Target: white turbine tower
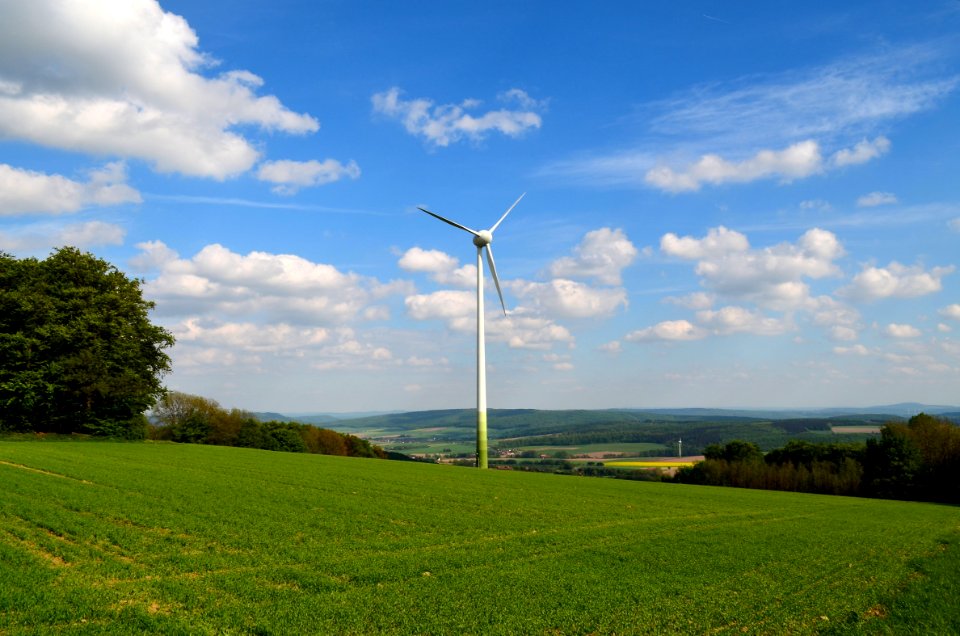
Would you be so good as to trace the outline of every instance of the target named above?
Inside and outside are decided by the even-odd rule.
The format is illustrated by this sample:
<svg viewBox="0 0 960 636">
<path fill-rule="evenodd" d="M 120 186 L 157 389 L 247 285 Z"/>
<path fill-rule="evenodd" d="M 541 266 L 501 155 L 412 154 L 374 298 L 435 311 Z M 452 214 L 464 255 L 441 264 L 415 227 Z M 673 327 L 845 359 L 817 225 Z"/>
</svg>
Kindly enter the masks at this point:
<svg viewBox="0 0 960 636">
<path fill-rule="evenodd" d="M 493 239 L 493 234 L 506 217 L 525 195 L 524 192 L 490 229 L 477 231 L 441 216 L 421 207 L 420 210 L 442 221 L 473 235 L 473 243 L 477 249 L 477 442 L 477 468 L 487 469 L 488 465 L 486 390 L 485 349 L 483 282 L 483 252 L 486 251 L 486 257 L 498 294 L 505 317 L 506 310 L 492 252 L 490 245 Z"/>
</svg>

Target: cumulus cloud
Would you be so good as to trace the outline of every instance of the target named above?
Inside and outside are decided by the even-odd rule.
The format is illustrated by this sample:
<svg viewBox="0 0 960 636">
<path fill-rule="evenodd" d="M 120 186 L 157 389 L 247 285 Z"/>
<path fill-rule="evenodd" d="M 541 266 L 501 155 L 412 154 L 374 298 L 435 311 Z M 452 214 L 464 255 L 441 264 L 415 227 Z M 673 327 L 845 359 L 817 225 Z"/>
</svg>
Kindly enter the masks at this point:
<svg viewBox="0 0 960 636">
<path fill-rule="evenodd" d="M 815 141 L 807 140 L 792 145 L 780 151 L 762 150 L 750 158 L 737 162 L 727 160 L 716 154 L 704 154 L 698 161 L 678 171 L 666 166 L 658 166 L 646 172 L 644 179 L 648 185 L 670 192 L 697 191 L 705 184 L 718 185 L 726 183 L 743 183 L 765 178 L 780 178 L 784 183 L 822 171 L 822 159 L 819 146 Z"/>
<path fill-rule="evenodd" d="M 41 224 L 29 225 L 6 231 L 0 230 L 0 249 L 12 253 L 29 253 L 48 250 L 56 247 L 71 246 L 79 248 L 88 248 L 102 246 L 123 244 L 126 232 L 121 226 L 100 221 L 92 221 L 61 226 Z"/>
<path fill-rule="evenodd" d="M 592 278 L 603 285 L 621 285 L 621 272 L 635 260 L 639 252 L 621 229 L 600 228 L 586 234 L 579 245 L 575 247 L 573 256 L 560 258 L 549 267 L 551 275 L 560 278 Z"/>
<path fill-rule="evenodd" d="M 517 296 L 530 303 L 532 307 L 549 316 L 573 318 L 590 318 L 608 316 L 627 304 L 627 294 L 623 288 L 594 288 L 582 283 L 560 278 L 543 283 L 518 280 L 506 284 Z"/>
<path fill-rule="evenodd" d="M 614 340 L 600 345 L 596 348 L 601 351 L 612 354 L 619 354 L 622 350 L 622 346 L 620 340 Z"/>
<path fill-rule="evenodd" d="M 157 241 L 138 245 L 143 252 L 132 261 L 143 267 L 158 269 L 159 273 L 144 285 L 145 296 L 157 302 L 157 312 L 163 315 L 260 315 L 269 323 L 279 321 L 320 325 L 332 325 L 385 315 L 380 311 L 370 311 L 382 297 L 406 293 L 412 288 L 409 284 L 397 282 L 385 283 L 351 273 L 345 273 L 330 265 L 312 262 L 298 256 L 254 251 L 246 255 L 238 254 L 219 244 L 208 245 L 188 260 L 182 258 L 162 243 Z"/>
<path fill-rule="evenodd" d="M 880 136 L 872 140 L 862 140 L 851 148 L 843 149 L 836 152 L 831 158 L 832 164 L 838 167 L 842 167 L 861 164 L 883 155 L 889 151 L 890 143 L 886 137 Z"/>
<path fill-rule="evenodd" d="M 732 306 L 727 306 L 717 310 L 705 310 L 697 312 L 697 320 L 704 327 L 719 335 L 729 335 L 737 333 L 748 333 L 758 335 L 778 335 L 792 329 L 792 325 L 787 321 L 763 315 L 759 313 L 742 307 Z"/>
<path fill-rule="evenodd" d="M 414 247 L 407 250 L 398 261 L 398 265 L 406 271 L 429 274 L 432 279 L 440 284 L 451 285 L 462 288 L 475 287 L 477 278 L 476 266 L 468 264 L 461 267 L 458 259 L 438 250 L 425 250 L 419 247 Z"/>
<path fill-rule="evenodd" d="M 487 332 L 493 340 L 505 342 L 510 348 L 518 349 L 547 350 L 558 344 L 574 345 L 574 337 L 568 329 L 547 318 L 531 315 L 526 315 L 520 312 L 514 312 L 505 318 L 499 314 L 494 321 L 486 321 Z M 465 322 L 460 321 L 461 329 Z M 471 321 L 471 328 L 475 328 Z"/>
<path fill-rule="evenodd" d="M 704 285 L 716 293 L 727 297 L 751 300 L 765 307 L 782 309 L 801 306 L 809 300 L 809 287 L 802 279 L 809 278 L 818 279 L 840 273 L 834 261 L 845 253 L 834 233 L 817 228 L 806 231 L 795 243 L 784 243 L 760 249 L 751 248 L 745 235 L 721 226 L 709 230 L 707 235 L 700 239 L 688 236 L 680 237 L 670 232 L 662 237 L 660 247 L 665 254 L 687 260 L 698 260 L 695 270 Z"/>
<path fill-rule="evenodd" d="M 858 301 L 872 301 L 887 298 L 913 298 L 937 292 L 942 289 L 941 279 L 955 270 L 953 266 L 935 267 L 926 272 L 921 265 L 907 266 L 892 261 L 886 268 L 867 266 L 853 278 L 851 284 L 839 290 L 838 294 Z"/>
<path fill-rule="evenodd" d="M 374 370 L 398 363 L 389 348 L 374 343 L 362 341 L 352 329 L 347 327 L 328 328 L 313 328 L 282 323 L 264 324 L 249 322 L 226 322 L 210 318 L 203 319 L 194 317 L 172 325 L 171 329 L 177 340 L 177 348 L 173 353 L 176 368 L 188 374 L 200 373 L 212 366 L 229 367 L 243 366 L 245 373 L 265 373 L 268 366 L 302 370 L 306 367 L 321 371 L 337 369 Z"/>
<path fill-rule="evenodd" d="M 626 335 L 625 339 L 631 342 L 665 341 L 686 341 L 702 339 L 708 335 L 706 330 L 693 324 L 686 320 L 673 320 L 660 322 L 653 326 L 631 332 Z"/>
<path fill-rule="evenodd" d="M 179 344 L 190 342 L 202 342 L 207 346 L 215 346 L 252 351 L 277 353 L 279 351 L 299 350 L 326 342 L 330 339 L 331 331 L 325 328 L 298 327 L 283 322 L 265 325 L 249 322 L 221 322 L 193 317 L 175 325 L 172 329 Z"/>
<path fill-rule="evenodd" d="M 476 298 L 474 293 L 468 291 L 442 290 L 428 294 L 419 294 L 407 296 L 404 301 L 409 315 L 416 320 L 464 318 L 476 314 Z"/>
<path fill-rule="evenodd" d="M 848 347 L 838 346 L 833 348 L 834 353 L 841 355 L 847 355 L 866 356 L 871 354 L 870 350 L 865 346 L 861 344 L 857 344 Z"/>
<path fill-rule="evenodd" d="M 887 192 L 874 191 L 858 198 L 856 203 L 858 207 L 874 207 L 884 205 L 894 204 L 898 202 L 898 200 L 895 194 Z"/>
<path fill-rule="evenodd" d="M 357 179 L 360 175 L 360 167 L 353 161 L 344 164 L 333 159 L 327 159 L 323 161 L 312 160 L 303 162 L 288 160 L 269 161 L 260 164 L 256 174 L 259 180 L 277 184 L 272 190 L 277 194 L 286 195 L 295 194 L 300 188 L 323 185 L 337 181 L 344 178 Z"/>
<path fill-rule="evenodd" d="M 236 129 L 241 126 L 297 134 L 314 132 L 320 126 L 315 118 L 288 110 L 276 97 L 256 95 L 264 81 L 246 70 L 229 70 L 210 77 L 206 73 L 217 63 L 200 51 L 198 38 L 184 18 L 164 11 L 156 0 L 103 0 L 94 7 L 84 2 L 35 1 L 5 3 L 0 29 L 0 136 L 72 151 L 143 159 L 160 171 L 223 179 L 249 170 L 261 155 L 255 145 Z"/>
<path fill-rule="evenodd" d="M 458 104 L 435 105 L 432 100 L 423 98 L 403 99 L 401 89 L 394 87 L 372 96 L 373 109 L 375 113 L 400 121 L 408 133 L 422 137 L 433 146 L 446 147 L 465 138 L 475 141 L 483 140 L 490 132 L 498 132 L 510 137 L 518 137 L 529 130 L 539 128 L 543 121 L 537 111 L 542 110 L 544 104 L 533 99 L 520 89 L 512 89 L 500 95 L 502 101 L 516 101 L 521 110 L 499 109 L 476 115 L 467 112 L 478 108 L 481 104 L 478 100 L 468 99 Z"/>
<path fill-rule="evenodd" d="M 813 324 L 826 329 L 830 338 L 837 341 L 851 341 L 857 339 L 860 331 L 863 327 L 860 314 L 857 310 L 844 303 L 829 296 L 821 296 L 811 300 L 805 308 L 810 311 Z"/>
<path fill-rule="evenodd" d="M 746 252 L 749 248 L 749 243 L 746 236 L 723 226 L 708 229 L 708 233 L 703 239 L 697 239 L 689 236 L 679 237 L 672 233 L 665 234 L 661 239 L 660 246 L 661 250 L 668 255 L 686 259 L 698 259 L 716 257 L 722 257 L 729 253 L 738 252 Z"/>
<path fill-rule="evenodd" d="M 559 343 L 573 344 L 574 339 L 569 330 L 550 319 L 534 315 L 523 309 L 512 311 L 506 318 L 499 312 L 488 312 L 485 317 L 485 328 L 487 339 L 496 342 L 505 342 L 510 348 L 527 349 L 549 349 Z M 449 328 L 459 332 L 470 333 L 476 331 L 476 303 L 475 294 L 467 291 L 443 290 L 428 294 L 409 295 L 405 300 L 408 315 L 417 320 L 441 319 L 446 321 Z"/>
<path fill-rule="evenodd" d="M 0 216 L 7 216 L 27 214 L 59 214 L 76 212 L 89 206 L 106 206 L 127 203 L 138 203 L 142 201 L 140 194 L 126 183 L 126 168 L 124 162 L 112 162 L 99 169 L 89 171 L 87 181 L 77 181 L 61 176 L 20 169 L 6 164 L 0 164 Z"/>
<path fill-rule="evenodd" d="M 960 303 L 954 303 L 943 308 L 939 310 L 939 314 L 944 317 L 947 318 L 960 321 Z"/>
<path fill-rule="evenodd" d="M 884 334 L 892 338 L 903 339 L 916 338 L 922 335 L 921 331 L 911 325 L 907 324 L 889 323 L 884 329 Z"/>
<path fill-rule="evenodd" d="M 717 154 L 705 154 L 692 164 L 678 170 L 661 164 L 645 172 L 644 180 L 648 185 L 673 193 L 699 190 L 704 184 L 717 185 L 728 183 L 745 183 L 770 178 L 779 179 L 781 183 L 787 183 L 823 172 L 829 167 L 840 167 L 864 163 L 887 152 L 891 143 L 885 138 L 879 137 L 871 141 L 863 140 L 853 147 L 839 150 L 826 163 L 823 159 L 819 143 L 809 139 L 795 143 L 782 150 L 761 150 L 751 157 L 740 161 L 730 161 Z"/>
</svg>

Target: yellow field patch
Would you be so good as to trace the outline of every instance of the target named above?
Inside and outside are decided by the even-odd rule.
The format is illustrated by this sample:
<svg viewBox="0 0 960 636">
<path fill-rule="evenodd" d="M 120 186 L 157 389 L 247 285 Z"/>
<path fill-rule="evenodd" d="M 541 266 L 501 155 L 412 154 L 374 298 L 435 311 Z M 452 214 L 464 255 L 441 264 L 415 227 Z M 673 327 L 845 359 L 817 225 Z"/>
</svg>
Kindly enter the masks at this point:
<svg viewBox="0 0 960 636">
<path fill-rule="evenodd" d="M 611 461 L 604 462 L 604 466 L 609 467 L 651 468 L 676 468 L 690 466 L 694 465 L 694 462 L 688 461 Z"/>
</svg>

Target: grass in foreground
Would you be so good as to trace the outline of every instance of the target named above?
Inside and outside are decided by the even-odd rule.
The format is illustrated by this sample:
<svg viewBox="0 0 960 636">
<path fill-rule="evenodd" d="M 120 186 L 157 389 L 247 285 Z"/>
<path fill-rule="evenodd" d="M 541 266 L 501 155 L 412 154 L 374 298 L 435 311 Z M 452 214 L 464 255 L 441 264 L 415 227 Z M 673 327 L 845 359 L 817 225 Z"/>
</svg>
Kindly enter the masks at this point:
<svg viewBox="0 0 960 636">
<path fill-rule="evenodd" d="M 918 564 L 936 564 L 944 541 L 956 541 L 960 510 L 945 506 L 795 494 L 463 469 L 440 466 L 172 444 L 52 443 L 0 443 L 0 631 L 7 633 L 106 633 L 146 631 L 169 633 L 814 633 L 844 625 L 881 631 L 901 614 L 915 627 L 917 619 L 896 610 L 898 598 L 917 608 L 910 591 Z M 948 589 L 936 609 L 955 622 L 958 611 Z M 924 597 L 936 606 L 937 593 Z"/>
</svg>

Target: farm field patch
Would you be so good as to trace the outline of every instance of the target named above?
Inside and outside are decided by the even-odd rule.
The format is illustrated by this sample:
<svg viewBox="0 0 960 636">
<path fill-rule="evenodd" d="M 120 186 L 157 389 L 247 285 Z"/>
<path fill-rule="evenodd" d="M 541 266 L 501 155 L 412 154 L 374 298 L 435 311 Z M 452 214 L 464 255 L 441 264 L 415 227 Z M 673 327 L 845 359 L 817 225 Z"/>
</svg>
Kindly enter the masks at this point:
<svg viewBox="0 0 960 636">
<path fill-rule="evenodd" d="M 942 549 L 942 538 L 960 531 L 960 510 L 949 506 L 524 473 L 205 446 L 129 443 L 3 442 L 0 453 L 0 632 L 11 634 L 136 632 L 179 633 L 678 633 L 813 633 L 857 618 L 869 623 L 872 610 L 914 578 L 914 562 Z"/>
</svg>

